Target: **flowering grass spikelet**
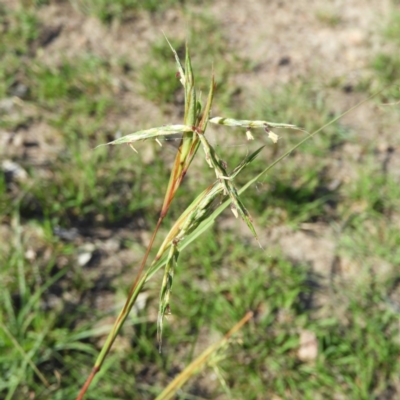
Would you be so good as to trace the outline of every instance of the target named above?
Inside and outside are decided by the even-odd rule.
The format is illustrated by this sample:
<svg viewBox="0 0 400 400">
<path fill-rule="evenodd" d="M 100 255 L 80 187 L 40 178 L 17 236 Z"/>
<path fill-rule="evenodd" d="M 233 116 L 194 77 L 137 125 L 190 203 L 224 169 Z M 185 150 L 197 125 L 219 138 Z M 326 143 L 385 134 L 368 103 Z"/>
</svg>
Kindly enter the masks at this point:
<svg viewBox="0 0 400 400">
<path fill-rule="evenodd" d="M 126 143 L 131 144 L 138 141 L 142 141 L 150 139 L 158 140 L 158 137 L 163 137 L 173 135 L 179 133 L 192 132 L 192 128 L 188 126 L 179 124 L 177 125 L 170 125 L 138 131 L 134 133 L 126 135 L 122 137 L 108 143 L 101 144 L 95 148 L 110 145 L 117 145 Z"/>
<path fill-rule="evenodd" d="M 170 313 L 169 308 L 170 306 L 169 301 L 172 288 L 173 279 L 175 267 L 176 267 L 179 255 L 179 252 L 177 248 L 177 242 L 174 241 L 170 249 L 167 260 L 164 273 L 160 294 L 160 299 L 159 312 L 157 322 L 157 334 L 159 345 L 159 350 L 161 353 L 162 339 L 163 319 L 167 311 Z"/>
<path fill-rule="evenodd" d="M 232 118 L 214 117 L 209 120 L 209 122 L 216 124 L 234 127 L 241 127 L 246 128 L 246 136 L 248 140 L 253 140 L 253 137 L 250 131 L 251 128 L 263 128 L 267 132 L 269 137 L 273 143 L 276 143 L 278 139 L 278 135 L 271 131 L 270 128 L 278 128 L 295 129 L 299 129 L 294 125 L 290 124 L 278 123 L 260 120 L 237 120 Z"/>
</svg>

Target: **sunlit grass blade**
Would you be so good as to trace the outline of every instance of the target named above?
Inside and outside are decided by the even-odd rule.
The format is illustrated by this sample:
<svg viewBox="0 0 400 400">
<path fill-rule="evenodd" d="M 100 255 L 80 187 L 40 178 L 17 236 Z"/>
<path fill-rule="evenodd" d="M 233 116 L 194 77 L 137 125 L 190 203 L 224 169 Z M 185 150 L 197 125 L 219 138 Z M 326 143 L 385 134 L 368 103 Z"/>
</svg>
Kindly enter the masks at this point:
<svg viewBox="0 0 400 400">
<path fill-rule="evenodd" d="M 253 312 L 248 312 L 237 324 L 233 326 L 231 330 L 226 333 L 222 339 L 208 348 L 182 371 L 163 391 L 155 400 L 168 400 L 173 398 L 181 387 L 194 375 L 200 371 L 207 363 L 215 352 L 228 343 L 229 339 L 249 321 L 253 316 Z"/>
<path fill-rule="evenodd" d="M 194 83 L 194 78 L 190 55 L 189 52 L 188 45 L 186 45 L 185 71 L 186 72 L 185 79 L 185 107 L 184 124 L 190 126 L 194 126 L 196 123 L 197 115 L 196 110 L 197 112 L 196 93 Z"/>
<path fill-rule="evenodd" d="M 230 176 L 232 179 L 236 177 L 240 172 L 254 160 L 265 146 L 261 146 L 261 147 L 249 155 L 234 169 L 230 175 Z"/>
<path fill-rule="evenodd" d="M 198 128 L 201 132 L 205 132 L 206 129 L 209 121 L 209 116 L 211 111 L 211 107 L 214 95 L 215 89 L 215 82 L 214 73 L 212 73 L 211 81 L 208 95 L 206 105 L 205 105 L 201 119 L 198 124 Z"/>
<path fill-rule="evenodd" d="M 182 83 L 183 87 L 185 87 L 186 78 L 184 69 L 181 63 L 178 55 L 176 51 L 173 47 L 164 33 L 163 32 L 166 41 L 167 41 L 168 44 L 174 55 L 176 63 L 177 63 L 178 70 L 180 82 Z"/>
</svg>

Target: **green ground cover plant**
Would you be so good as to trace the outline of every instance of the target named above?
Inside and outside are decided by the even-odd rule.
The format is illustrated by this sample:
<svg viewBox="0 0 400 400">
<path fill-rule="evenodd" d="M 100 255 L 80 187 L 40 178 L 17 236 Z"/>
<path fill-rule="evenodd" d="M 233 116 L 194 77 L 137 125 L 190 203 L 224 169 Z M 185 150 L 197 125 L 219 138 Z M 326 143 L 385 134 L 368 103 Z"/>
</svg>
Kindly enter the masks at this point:
<svg viewBox="0 0 400 400">
<path fill-rule="evenodd" d="M 180 7 L 185 6 L 186 1 L 182 0 L 169 0 L 161 2 L 154 0 L 148 0 L 144 1 L 136 0 L 121 0 L 111 3 L 105 0 L 93 1 L 95 0 L 70 0 L 73 5 L 80 11 L 86 14 L 93 15 L 100 19 L 103 23 L 110 23 L 114 21 L 119 21 L 133 19 L 138 11 L 142 11 L 161 14 L 166 10 L 172 7 Z M 197 0 L 193 3 L 198 4 L 204 3 L 202 0 Z"/>
</svg>

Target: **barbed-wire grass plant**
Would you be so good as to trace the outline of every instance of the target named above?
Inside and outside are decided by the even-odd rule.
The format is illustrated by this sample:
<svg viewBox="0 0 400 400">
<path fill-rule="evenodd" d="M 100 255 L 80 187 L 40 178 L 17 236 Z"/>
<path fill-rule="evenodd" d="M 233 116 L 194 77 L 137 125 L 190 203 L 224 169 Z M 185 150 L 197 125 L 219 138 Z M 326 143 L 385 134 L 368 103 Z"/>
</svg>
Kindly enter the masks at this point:
<svg viewBox="0 0 400 400">
<path fill-rule="evenodd" d="M 127 144 L 136 152 L 135 143 L 144 140 L 153 139 L 161 145 L 159 139 L 181 133 L 182 137 L 171 172 L 159 218 L 146 250 L 135 279 L 129 291 L 126 301 L 113 326 L 89 376 L 76 399 L 82 399 L 94 378 L 101 368 L 115 340 L 145 284 L 158 270 L 165 266 L 160 293 L 160 300 L 157 324 L 157 333 L 160 352 L 162 343 L 163 320 L 165 315 L 170 313 L 170 299 L 174 273 L 179 257 L 180 252 L 211 226 L 219 214 L 229 205 L 235 217 L 240 216 L 246 223 L 256 240 L 258 240 L 251 218 L 240 196 L 244 191 L 275 165 L 316 134 L 378 93 L 372 95 L 310 134 L 268 166 L 239 190 L 235 187 L 234 180 L 237 175 L 256 158 L 264 146 L 259 148 L 248 156 L 229 173 L 226 164 L 218 155 L 205 135 L 208 123 L 243 128 L 248 140 L 253 140 L 252 129 L 263 129 L 274 144 L 279 138 L 271 129 L 277 128 L 300 129 L 293 125 L 284 123 L 274 123 L 262 120 L 256 121 L 217 117 L 210 118 L 211 109 L 216 86 L 213 74 L 208 95 L 204 108 L 194 84 L 194 77 L 187 45 L 184 67 L 176 52 L 167 39 L 175 58 L 178 71 L 176 75 L 184 88 L 185 102 L 183 124 L 174 124 L 138 131 L 100 146 Z M 201 145 L 207 164 L 214 170 L 217 179 L 199 195 L 180 216 L 167 234 L 150 266 L 145 269 L 148 257 L 153 246 L 155 238 L 175 195 Z M 246 322 L 251 318 L 249 313 L 224 338 L 228 338 Z M 189 367 L 182 372 L 185 382 L 193 373 Z M 208 357 L 199 357 L 199 366 L 207 362 Z M 218 344 L 210 347 L 210 354 L 218 348 Z M 221 203 L 216 210 L 214 206 Z M 179 388 L 178 382 L 174 387 Z M 167 396 L 159 398 L 171 398 Z"/>
</svg>

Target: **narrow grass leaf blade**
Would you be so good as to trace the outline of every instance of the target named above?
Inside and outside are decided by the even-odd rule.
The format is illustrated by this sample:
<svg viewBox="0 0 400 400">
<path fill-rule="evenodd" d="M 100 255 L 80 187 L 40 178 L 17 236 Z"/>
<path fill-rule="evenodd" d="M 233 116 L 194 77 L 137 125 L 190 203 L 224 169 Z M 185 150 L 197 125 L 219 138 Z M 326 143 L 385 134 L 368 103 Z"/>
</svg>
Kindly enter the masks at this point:
<svg viewBox="0 0 400 400">
<path fill-rule="evenodd" d="M 21 355 L 24 360 L 32 369 L 37 376 L 42 382 L 46 387 L 50 387 L 48 382 L 44 376 L 36 366 L 31 359 L 33 355 L 30 355 L 26 354 L 24 350 L 18 342 L 16 338 L 15 338 L 4 324 L 0 322 L 0 327 L 8 337 L 10 339 L 14 346 Z M 45 332 L 46 334 L 49 329 L 46 329 Z"/>
<path fill-rule="evenodd" d="M 194 84 L 194 78 L 193 73 L 189 51 L 188 46 L 186 46 L 185 71 L 186 69 L 185 84 L 185 107 L 184 124 L 188 126 L 193 126 L 196 124 L 197 110 L 196 96 Z"/>
<path fill-rule="evenodd" d="M 214 95 L 215 87 L 215 85 L 214 74 L 212 74 L 210 87 L 208 95 L 206 104 L 203 111 L 202 117 L 199 123 L 198 128 L 199 128 L 201 132 L 205 132 L 209 120 L 209 116 L 211 111 L 211 107 Z"/>
<path fill-rule="evenodd" d="M 242 170 L 254 160 L 265 146 L 261 146 L 261 147 L 249 155 L 234 169 L 230 175 L 231 178 L 235 178 Z"/>
<path fill-rule="evenodd" d="M 165 34 L 163 33 L 165 38 L 173 53 L 178 67 L 178 71 L 180 76 L 180 81 L 185 88 L 185 80 L 186 82 L 185 74 L 184 70 L 177 53 L 175 49 L 174 49 L 172 45 L 169 41 Z"/>
<path fill-rule="evenodd" d="M 202 353 L 191 363 L 176 377 L 174 379 L 155 400 L 169 400 L 173 398 L 181 387 L 194 375 L 200 371 L 202 367 L 204 367 L 210 359 L 210 357 L 222 347 L 227 344 L 232 335 L 233 335 L 239 330 L 252 318 L 253 314 L 252 312 L 248 312 L 238 323 L 233 326 L 231 330 L 227 332 L 221 340 L 209 347 Z"/>
<path fill-rule="evenodd" d="M 242 218 L 246 223 L 252 233 L 254 237 L 260 245 L 257 234 L 253 225 L 252 220 L 249 213 L 245 207 L 239 196 L 239 195 L 235 187 L 232 186 L 230 189 L 232 202 L 234 206 L 237 210 L 241 216 Z"/>
</svg>

